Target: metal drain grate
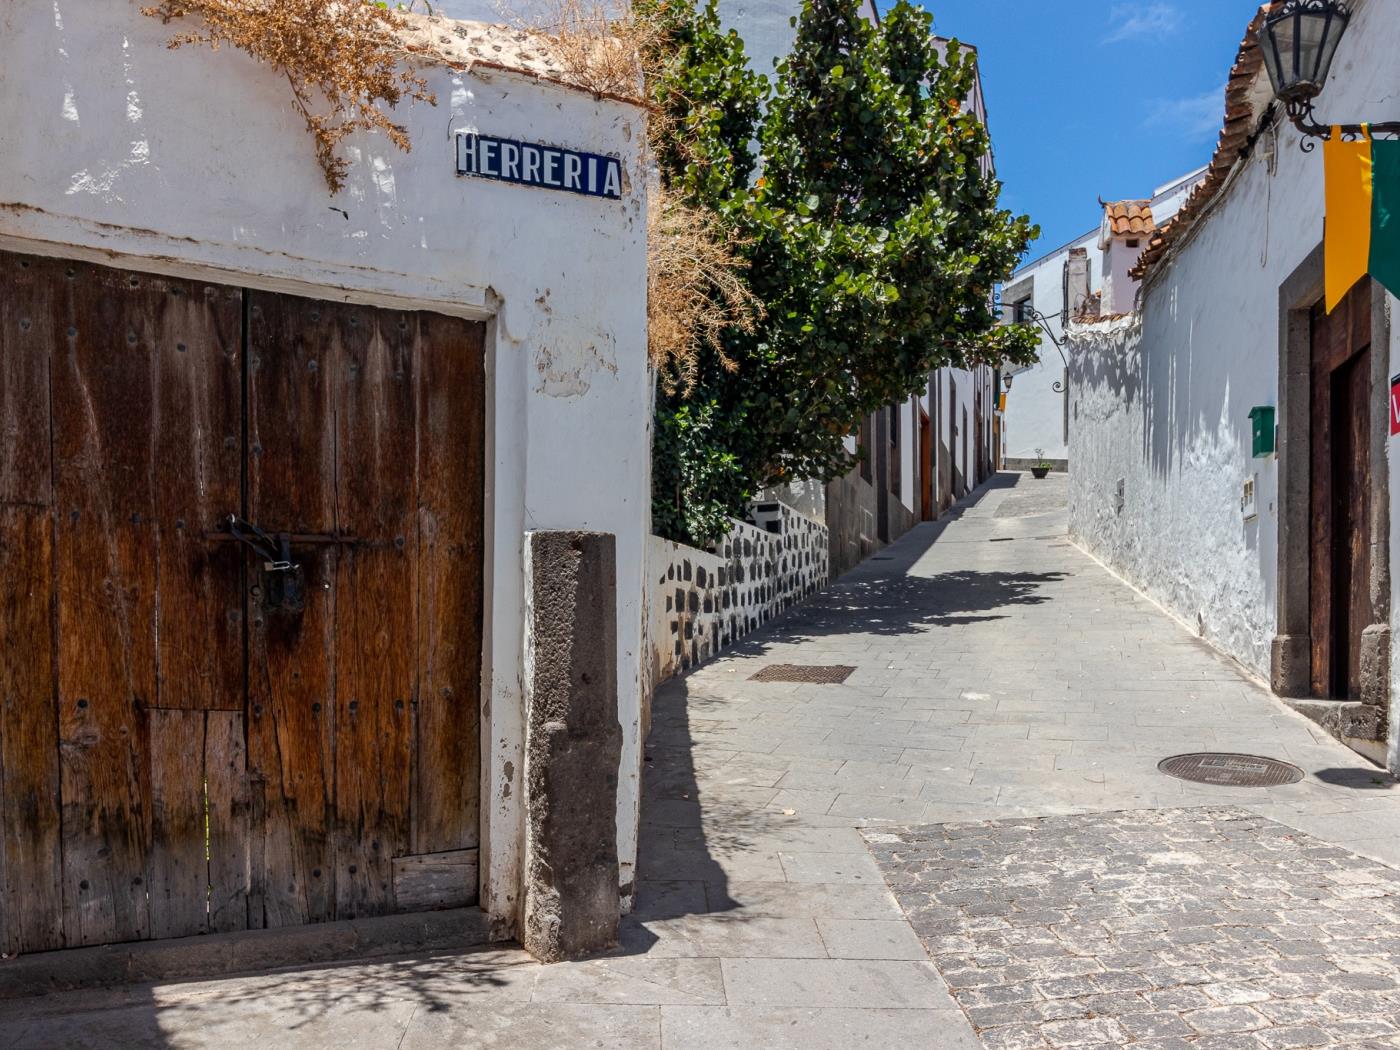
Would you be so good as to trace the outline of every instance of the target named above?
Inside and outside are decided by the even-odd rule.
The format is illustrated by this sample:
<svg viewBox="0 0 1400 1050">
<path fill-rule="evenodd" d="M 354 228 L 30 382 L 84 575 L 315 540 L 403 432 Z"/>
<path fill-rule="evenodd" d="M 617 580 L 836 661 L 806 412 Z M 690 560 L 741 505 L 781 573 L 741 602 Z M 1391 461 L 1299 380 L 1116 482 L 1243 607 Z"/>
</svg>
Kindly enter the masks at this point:
<svg viewBox="0 0 1400 1050">
<path fill-rule="evenodd" d="M 852 666 L 834 665 L 830 666 L 777 664 L 766 666 L 750 677 L 750 681 L 771 682 L 783 682 L 809 684 L 842 684 L 857 669 Z"/>
<path fill-rule="evenodd" d="M 1302 780 L 1305 774 L 1300 768 L 1279 760 L 1253 755 L 1227 753 L 1193 753 L 1169 757 L 1158 763 L 1159 770 L 1178 779 L 1220 786 L 1243 787 L 1270 787 L 1296 783 Z"/>
</svg>

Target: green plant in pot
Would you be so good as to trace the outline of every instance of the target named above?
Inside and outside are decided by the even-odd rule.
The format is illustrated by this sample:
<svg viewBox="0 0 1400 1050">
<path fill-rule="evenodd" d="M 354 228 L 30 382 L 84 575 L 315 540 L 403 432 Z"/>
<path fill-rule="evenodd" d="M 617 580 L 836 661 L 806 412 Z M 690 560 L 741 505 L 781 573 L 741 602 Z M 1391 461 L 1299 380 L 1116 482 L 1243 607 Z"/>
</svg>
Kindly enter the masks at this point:
<svg viewBox="0 0 1400 1050">
<path fill-rule="evenodd" d="M 1036 479 L 1043 479 L 1047 477 L 1052 468 L 1052 464 L 1045 458 L 1045 452 L 1043 448 L 1035 449 L 1037 461 L 1031 468 L 1031 472 Z"/>
</svg>

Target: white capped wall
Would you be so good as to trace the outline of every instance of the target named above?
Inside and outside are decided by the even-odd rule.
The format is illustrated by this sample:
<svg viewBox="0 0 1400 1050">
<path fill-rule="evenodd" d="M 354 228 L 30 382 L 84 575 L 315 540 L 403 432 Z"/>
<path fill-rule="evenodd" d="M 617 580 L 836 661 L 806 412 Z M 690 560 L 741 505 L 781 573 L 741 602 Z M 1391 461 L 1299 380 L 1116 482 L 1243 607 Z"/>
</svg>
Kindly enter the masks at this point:
<svg viewBox="0 0 1400 1050">
<path fill-rule="evenodd" d="M 624 731 L 618 827 L 627 884 L 636 845 L 642 570 L 649 502 L 649 383 L 645 347 L 645 212 L 642 181 L 629 177 L 622 202 L 456 177 L 452 133 L 464 128 L 621 156 L 625 171 L 635 172 L 643 117 L 630 107 L 508 73 L 424 71 L 439 104 L 399 107 L 415 149 L 406 155 L 378 136 L 350 140 L 352 168 L 346 191 L 329 195 L 283 79 L 233 49 L 165 48 L 176 27 L 142 16 L 130 0 L 10 0 L 0 14 L 0 125 L 6 129 L 0 172 L 0 247 L 84 258 L 115 265 L 329 298 L 458 314 L 489 320 L 488 626 L 483 767 L 484 908 L 507 927 L 515 916 L 522 837 L 522 537 L 528 529 L 592 529 L 617 535 L 619 709 Z"/>
<path fill-rule="evenodd" d="M 720 0 L 719 13 L 724 29 L 735 29 L 743 40 L 750 69 L 772 78 L 776 61 L 788 56 L 796 39 L 796 28 L 789 22 L 801 12 L 801 0 Z"/>
</svg>

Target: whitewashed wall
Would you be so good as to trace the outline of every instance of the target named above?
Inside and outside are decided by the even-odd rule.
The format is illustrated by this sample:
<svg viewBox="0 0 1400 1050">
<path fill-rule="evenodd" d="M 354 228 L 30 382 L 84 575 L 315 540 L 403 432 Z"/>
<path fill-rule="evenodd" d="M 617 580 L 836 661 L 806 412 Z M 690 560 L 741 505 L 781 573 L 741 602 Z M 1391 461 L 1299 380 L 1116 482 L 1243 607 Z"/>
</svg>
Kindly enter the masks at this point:
<svg viewBox="0 0 1400 1050">
<path fill-rule="evenodd" d="M 1244 389 L 1194 358 L 1174 368 L 1157 344 L 1147 344 L 1144 329 L 1152 330 L 1150 315 L 1144 325 L 1135 317 L 1073 328 L 1070 532 L 1092 552 L 1198 629 L 1203 636 L 1266 678 L 1274 632 L 1276 504 L 1276 459 L 1250 461 L 1249 420 L 1245 415 L 1242 441 L 1237 417 L 1255 403 Z M 1259 518 L 1244 521 L 1239 501 L 1244 477 L 1259 470 Z M 1189 414 L 1183 420 L 1173 417 L 1178 406 Z M 1266 389 L 1255 389 L 1254 397 L 1265 398 Z"/>
<path fill-rule="evenodd" d="M 977 462 L 976 431 L 977 407 L 980 398 L 984 421 L 990 421 L 993 404 L 990 388 L 993 373 L 990 368 L 981 366 L 971 369 L 945 368 L 938 370 L 939 438 L 944 447 L 950 447 L 956 473 L 970 490 L 976 483 L 974 476 Z M 949 400 L 948 391 L 950 381 L 955 384 L 955 420 L 949 419 Z M 957 429 L 955 438 L 951 428 L 955 421 Z M 962 421 L 966 413 L 966 427 Z"/>
<path fill-rule="evenodd" d="M 1054 384 L 1063 380 L 1064 363 L 1052 340 L 1042 335 L 1038 360 L 1027 368 L 1012 371 L 1012 386 L 1008 392 L 1004 434 L 1004 453 L 1008 459 L 1029 460 L 1037 458 L 1039 448 L 1047 459 L 1057 461 L 1066 460 L 1069 454 L 1064 427 L 1065 395 L 1054 390 Z M 1097 288 L 1102 277 L 1097 229 L 1016 271 L 1006 285 L 1008 290 L 1028 278 L 1033 280 L 1031 303 L 1045 317 L 1056 338 L 1063 340 L 1064 326 L 1061 316 L 1063 305 L 1064 264 L 1071 248 L 1086 248 L 1090 270 L 1090 289 Z M 1005 300 L 1004 308 L 1010 310 L 1010 300 Z"/>
<path fill-rule="evenodd" d="M 1004 437 L 1005 455 L 1011 459 L 1033 459 L 1041 448 L 1048 460 L 1067 460 L 1069 451 L 1065 425 L 1066 397 L 1053 386 L 1064 378 L 1065 362 L 1049 337 L 1042 337 L 1038 361 L 1025 370 L 1013 372 L 1013 385 L 1008 395 Z M 1020 267 L 1007 282 L 1007 292 L 1027 278 L 1033 279 L 1032 305 L 1045 316 L 1054 336 L 1063 342 L 1065 333 L 1063 268 L 1071 249 L 1085 248 L 1089 267 L 1089 291 L 1101 291 L 1106 283 L 1104 254 L 1099 247 L 1102 224 L 1079 238 Z M 1203 173 L 1200 169 L 1156 188 L 1150 200 L 1154 219 L 1159 225 L 1176 214 Z"/>
<path fill-rule="evenodd" d="M 906 508 L 917 515 L 919 511 L 919 495 L 915 483 L 916 464 L 920 455 L 916 414 L 916 399 L 907 399 L 898 406 L 898 416 L 900 459 L 899 500 Z"/>
<path fill-rule="evenodd" d="M 644 118 L 633 108 L 504 72 L 424 71 L 439 103 L 399 108 L 415 149 L 406 155 L 378 136 L 350 139 L 351 175 L 345 192 L 329 196 L 284 79 L 232 49 L 166 49 L 171 32 L 128 0 L 8 0 L 0 10 L 0 246 L 13 250 L 86 257 L 103 263 L 321 297 L 460 314 L 489 321 L 488 620 L 484 693 L 483 906 L 507 933 L 516 917 L 522 841 L 522 537 L 528 529 L 592 529 L 617 536 L 619 709 L 624 731 L 618 827 L 627 884 L 636 847 L 641 696 L 642 575 L 649 501 L 649 386 L 645 350 L 645 207 L 641 180 L 630 179 L 621 202 L 456 177 L 452 133 L 468 129 L 621 155 L 627 172 L 635 171 Z"/>
<path fill-rule="evenodd" d="M 1071 529 L 1084 545 L 1259 674 L 1267 677 L 1276 617 L 1278 498 L 1277 459 L 1252 459 L 1250 407 L 1278 404 L 1278 289 L 1323 239 L 1324 196 L 1321 151 L 1302 153 L 1297 133 L 1285 124 L 1275 149 L 1265 135 L 1203 222 L 1143 286 L 1140 327 L 1086 332 L 1074 354 L 1071 424 Z M 1400 25 L 1393 0 L 1362 0 L 1336 58 L 1332 78 L 1320 102 L 1324 113 L 1376 121 L 1400 119 L 1393 57 L 1400 48 Z M 1394 439 L 1390 444 L 1392 559 L 1400 537 Z M 1244 521 L 1239 504 L 1244 481 L 1258 473 L 1257 521 Z M 1116 515 L 1110 498 L 1120 477 L 1124 483 L 1124 511 Z M 1391 373 L 1400 372 L 1400 353 L 1392 325 Z M 1392 765 L 1400 767 L 1400 740 L 1392 733 Z M 1392 661 L 1392 693 L 1400 698 L 1400 675 Z M 1267 100 L 1267 81 L 1262 75 L 1254 97 Z"/>
</svg>

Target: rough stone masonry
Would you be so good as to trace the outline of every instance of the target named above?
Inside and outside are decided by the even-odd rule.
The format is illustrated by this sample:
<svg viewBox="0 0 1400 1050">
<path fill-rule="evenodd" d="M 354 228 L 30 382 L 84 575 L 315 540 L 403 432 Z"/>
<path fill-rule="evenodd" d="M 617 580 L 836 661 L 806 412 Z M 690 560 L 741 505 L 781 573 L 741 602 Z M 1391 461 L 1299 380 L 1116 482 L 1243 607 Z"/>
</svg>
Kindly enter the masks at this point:
<svg viewBox="0 0 1400 1050">
<path fill-rule="evenodd" d="M 1400 871 L 1237 808 L 1205 808 L 1114 813 L 931 826 L 865 834 L 886 878 L 957 999 L 988 1048 L 1092 1047 L 1167 1050 L 1335 1046 L 1400 1047 Z"/>
</svg>

